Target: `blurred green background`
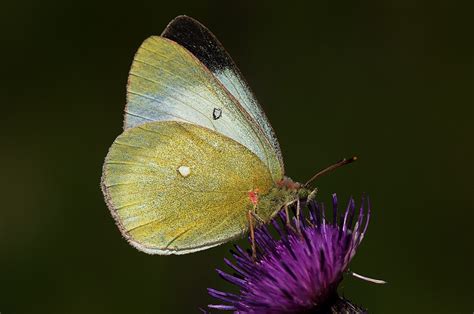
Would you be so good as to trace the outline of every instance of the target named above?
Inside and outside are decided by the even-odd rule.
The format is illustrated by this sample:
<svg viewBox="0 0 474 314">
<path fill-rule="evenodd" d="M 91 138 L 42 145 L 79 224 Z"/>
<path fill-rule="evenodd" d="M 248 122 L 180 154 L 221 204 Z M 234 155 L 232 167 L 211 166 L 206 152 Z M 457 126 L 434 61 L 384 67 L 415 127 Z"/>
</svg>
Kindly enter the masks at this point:
<svg viewBox="0 0 474 314">
<path fill-rule="evenodd" d="M 473 245 L 473 130 L 474 80 L 472 8 L 453 2 L 424 1 L 370 1 L 366 2 L 316 1 L 312 4 L 239 1 L 199 1 L 67 2 L 46 0 L 2 3 L 0 12 L 1 38 L 1 138 L 0 295 L 0 313 L 192 313 L 212 301 L 207 295 L 205 287 L 229 288 L 215 273 L 232 244 L 185 256 L 150 256 L 139 252 L 123 241 L 105 205 L 99 186 L 102 163 L 110 144 L 121 131 L 127 74 L 135 51 L 146 37 L 160 33 L 172 18 L 182 13 L 197 18 L 217 35 L 242 70 L 264 108 L 278 136 L 285 158 L 287 174 L 300 182 L 308 178 L 317 170 L 345 156 L 358 155 L 361 160 L 319 180 L 320 197 L 327 202 L 334 191 L 344 200 L 367 191 L 373 202 L 373 214 L 368 233 L 351 266 L 354 271 L 390 282 L 382 287 L 346 277 L 340 292 L 375 313 L 470 313 L 474 310 Z"/>
</svg>

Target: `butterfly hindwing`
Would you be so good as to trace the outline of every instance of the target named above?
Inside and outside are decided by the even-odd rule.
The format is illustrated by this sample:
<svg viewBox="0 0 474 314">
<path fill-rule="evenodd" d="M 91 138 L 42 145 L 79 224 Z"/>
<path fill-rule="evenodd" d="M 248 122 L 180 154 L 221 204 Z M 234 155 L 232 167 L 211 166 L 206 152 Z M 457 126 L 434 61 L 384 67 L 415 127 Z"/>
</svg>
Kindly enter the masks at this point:
<svg viewBox="0 0 474 314">
<path fill-rule="evenodd" d="M 155 254 L 183 254 L 205 249 L 227 241 L 245 232 L 248 227 L 246 212 L 251 205 L 247 192 L 257 187 L 265 194 L 274 184 L 269 170 L 256 155 L 237 142 L 211 130 L 189 123 L 170 121 L 145 123 L 126 130 L 113 142 L 104 164 L 102 186 L 109 207 L 122 233 L 132 245 L 145 252 Z"/>
</svg>

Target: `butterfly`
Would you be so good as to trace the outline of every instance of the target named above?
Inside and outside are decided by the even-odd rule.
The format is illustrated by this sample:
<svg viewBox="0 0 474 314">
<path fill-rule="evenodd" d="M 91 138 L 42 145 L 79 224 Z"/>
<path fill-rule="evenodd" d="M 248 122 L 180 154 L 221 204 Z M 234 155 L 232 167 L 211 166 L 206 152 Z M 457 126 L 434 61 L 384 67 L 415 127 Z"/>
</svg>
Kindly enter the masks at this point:
<svg viewBox="0 0 474 314">
<path fill-rule="evenodd" d="M 241 236 L 250 230 L 252 235 L 255 222 L 266 223 L 281 209 L 311 192 L 306 186 L 285 177 L 283 160 L 278 141 L 266 116 L 234 62 L 214 35 L 198 21 L 186 16 L 179 16 L 170 22 L 161 35 L 150 37 L 143 42 L 135 56 L 129 73 L 123 133 L 117 137 L 111 146 L 104 162 L 101 185 L 106 202 L 122 234 L 133 247 L 150 254 L 186 254 L 210 248 Z"/>
</svg>

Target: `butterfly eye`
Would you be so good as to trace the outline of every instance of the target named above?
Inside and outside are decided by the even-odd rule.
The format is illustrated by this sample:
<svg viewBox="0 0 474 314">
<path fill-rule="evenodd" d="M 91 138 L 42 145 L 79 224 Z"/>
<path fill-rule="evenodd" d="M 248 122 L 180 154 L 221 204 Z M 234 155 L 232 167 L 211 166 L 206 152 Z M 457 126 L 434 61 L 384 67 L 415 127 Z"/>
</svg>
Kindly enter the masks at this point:
<svg viewBox="0 0 474 314">
<path fill-rule="evenodd" d="M 214 108 L 213 111 L 213 119 L 215 120 L 219 119 L 222 115 L 222 109 L 218 108 Z"/>
</svg>

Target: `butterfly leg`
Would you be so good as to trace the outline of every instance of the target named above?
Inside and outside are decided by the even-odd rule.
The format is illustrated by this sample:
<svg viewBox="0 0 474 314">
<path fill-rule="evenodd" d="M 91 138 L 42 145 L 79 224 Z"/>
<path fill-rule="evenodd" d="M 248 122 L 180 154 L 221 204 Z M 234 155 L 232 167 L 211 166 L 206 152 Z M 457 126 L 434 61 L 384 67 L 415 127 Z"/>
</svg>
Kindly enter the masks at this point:
<svg viewBox="0 0 474 314">
<path fill-rule="evenodd" d="M 307 197 L 307 202 L 315 200 L 318 190 L 318 188 L 315 188 L 315 189 L 311 191 L 309 195 Z"/>
<path fill-rule="evenodd" d="M 294 202 L 287 202 L 283 207 L 285 212 L 286 218 L 286 225 L 287 229 L 291 230 L 296 233 L 296 231 L 292 224 L 291 225 L 291 220 L 289 210 L 289 205 L 290 205 Z"/>
<path fill-rule="evenodd" d="M 252 213 L 255 209 L 256 208 L 248 210 L 247 214 L 247 218 L 249 223 L 250 234 L 252 251 L 252 258 L 255 262 L 256 260 L 256 246 L 255 242 L 254 221 L 254 217 Z"/>
<path fill-rule="evenodd" d="M 301 234 L 301 230 L 300 226 L 301 220 L 300 222 L 301 208 L 301 203 L 299 198 L 297 198 L 296 203 L 297 204 L 296 211 L 296 227 L 298 234 L 302 235 Z"/>
<path fill-rule="evenodd" d="M 286 217 L 286 223 L 287 227 L 290 227 L 291 225 L 290 217 L 289 213 L 288 204 L 285 204 L 284 207 L 284 209 Z"/>
<path fill-rule="evenodd" d="M 253 218 L 255 218 L 256 221 L 260 224 L 265 224 L 265 221 L 259 216 L 255 210 L 255 209 L 251 211 Z"/>
</svg>

